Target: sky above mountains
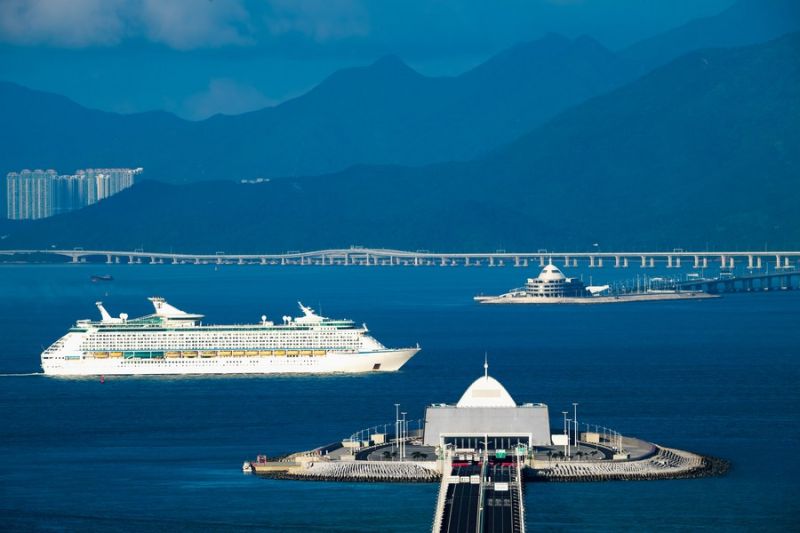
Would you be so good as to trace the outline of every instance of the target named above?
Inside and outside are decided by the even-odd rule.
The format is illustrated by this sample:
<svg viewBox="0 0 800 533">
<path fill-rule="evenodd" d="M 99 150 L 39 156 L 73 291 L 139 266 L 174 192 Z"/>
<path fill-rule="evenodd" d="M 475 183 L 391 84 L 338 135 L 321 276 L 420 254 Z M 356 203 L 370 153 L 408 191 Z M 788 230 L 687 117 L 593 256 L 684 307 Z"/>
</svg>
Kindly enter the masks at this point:
<svg viewBox="0 0 800 533">
<path fill-rule="evenodd" d="M 698 17 L 713 15 L 732 5 L 733 0 L 509 0 L 500 3 L 470 0 L 267 0 L 263 1 L 227 0 L 5 0 L 0 3 L 0 70 L 4 79 L 38 89 L 63 94 L 86 106 L 122 113 L 161 109 L 195 120 L 218 113 L 235 114 L 272 105 L 307 91 L 329 74 L 344 67 L 367 64 L 384 55 L 394 53 L 419 71 L 431 75 L 449 75 L 464 71 L 504 48 L 554 32 L 569 36 L 590 35 L 615 50 Z"/>
</svg>

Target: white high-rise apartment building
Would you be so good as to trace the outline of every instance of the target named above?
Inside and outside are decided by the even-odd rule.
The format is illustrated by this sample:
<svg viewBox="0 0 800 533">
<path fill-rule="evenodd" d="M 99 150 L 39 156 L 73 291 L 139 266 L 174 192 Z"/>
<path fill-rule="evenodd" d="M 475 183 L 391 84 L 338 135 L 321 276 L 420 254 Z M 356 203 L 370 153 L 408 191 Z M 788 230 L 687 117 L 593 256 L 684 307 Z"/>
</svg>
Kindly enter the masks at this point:
<svg viewBox="0 0 800 533">
<path fill-rule="evenodd" d="M 28 220 L 44 218 L 82 208 L 109 197 L 133 185 L 135 176 L 142 172 L 142 168 L 102 168 L 81 170 L 71 175 L 59 175 L 53 170 L 24 170 L 18 173 L 10 172 L 7 176 L 7 215 L 8 219 Z"/>
</svg>

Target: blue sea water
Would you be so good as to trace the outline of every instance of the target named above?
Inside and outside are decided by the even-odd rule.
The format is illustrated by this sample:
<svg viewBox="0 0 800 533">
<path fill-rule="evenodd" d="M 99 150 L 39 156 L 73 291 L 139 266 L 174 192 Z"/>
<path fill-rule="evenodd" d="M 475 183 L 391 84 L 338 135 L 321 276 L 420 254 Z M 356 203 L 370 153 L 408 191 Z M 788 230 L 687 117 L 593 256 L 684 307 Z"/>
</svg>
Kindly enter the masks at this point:
<svg viewBox="0 0 800 533">
<path fill-rule="evenodd" d="M 648 303 L 601 306 L 479 306 L 470 301 L 473 294 L 499 292 L 519 284 L 536 269 L 493 268 L 307 267 L 104 265 L 0 266 L 0 522 L 5 530 L 88 531 L 183 530 L 364 531 L 429 531 L 437 489 L 435 484 L 353 484 L 274 481 L 241 474 L 241 462 L 260 453 L 279 454 L 334 441 L 362 428 L 393 421 L 395 401 L 417 419 L 428 402 L 453 402 L 482 371 L 484 352 L 489 352 L 490 372 L 502 382 L 517 401 L 546 402 L 558 428 L 561 411 L 580 401 L 579 418 L 662 444 L 730 459 L 734 467 L 726 477 L 695 480 L 527 485 L 525 496 L 528 530 L 657 531 L 796 531 L 800 505 L 800 291 L 738 294 L 711 301 Z M 65 332 L 75 319 L 95 317 L 94 301 L 103 299 L 112 313 L 147 314 L 150 295 L 162 295 L 178 307 L 207 314 L 207 322 L 255 322 L 263 313 L 273 317 L 294 313 L 298 299 L 330 316 L 365 321 L 378 339 L 388 345 L 421 344 L 423 351 L 398 373 L 355 376 L 225 377 L 66 379 L 8 375 L 38 372 L 40 350 Z M 593 270 L 595 281 L 635 275 L 637 271 Z M 113 274 L 113 283 L 90 283 L 90 274 Z"/>
</svg>

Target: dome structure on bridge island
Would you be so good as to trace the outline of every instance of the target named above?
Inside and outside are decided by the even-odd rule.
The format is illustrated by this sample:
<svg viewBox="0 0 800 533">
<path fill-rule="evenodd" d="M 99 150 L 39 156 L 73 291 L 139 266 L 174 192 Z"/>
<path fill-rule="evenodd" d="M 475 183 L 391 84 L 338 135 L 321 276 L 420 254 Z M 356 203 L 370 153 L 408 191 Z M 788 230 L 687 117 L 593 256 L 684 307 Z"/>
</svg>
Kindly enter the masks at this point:
<svg viewBox="0 0 800 533">
<path fill-rule="evenodd" d="M 521 443 L 529 447 L 550 445 L 551 440 L 548 409 L 547 405 L 540 403 L 517 404 L 503 385 L 496 379 L 488 375 L 488 364 L 484 362 L 484 375 L 470 384 L 456 404 L 434 404 L 426 408 L 423 441 L 426 446 L 445 446 L 450 445 L 460 448 L 480 449 L 487 445 L 492 449 L 510 448 Z"/>
</svg>

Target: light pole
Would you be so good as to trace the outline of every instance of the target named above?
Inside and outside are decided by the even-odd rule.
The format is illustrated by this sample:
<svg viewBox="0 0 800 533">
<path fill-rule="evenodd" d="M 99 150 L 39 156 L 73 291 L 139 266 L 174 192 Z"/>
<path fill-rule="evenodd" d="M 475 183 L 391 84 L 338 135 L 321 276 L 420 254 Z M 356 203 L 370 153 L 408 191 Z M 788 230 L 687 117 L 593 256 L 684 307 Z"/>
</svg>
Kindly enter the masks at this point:
<svg viewBox="0 0 800 533">
<path fill-rule="evenodd" d="M 401 460 L 405 460 L 405 440 L 406 426 L 405 428 L 406 420 L 406 412 L 402 412 L 401 430 L 402 434 L 402 439 L 400 443 L 401 451 L 400 456 Z"/>
<path fill-rule="evenodd" d="M 392 452 L 394 453 L 399 446 L 399 439 L 398 441 L 399 435 L 399 403 L 395 403 L 396 410 L 395 431 L 395 437 L 393 441 Z"/>
<path fill-rule="evenodd" d="M 574 414 L 574 420 L 573 420 L 575 428 L 574 434 L 574 438 L 576 447 L 578 446 L 578 437 L 579 433 L 578 428 L 579 428 L 577 418 L 577 408 L 578 404 L 577 402 L 573 402 Z"/>
<path fill-rule="evenodd" d="M 568 448 L 567 448 L 569 441 L 568 433 L 567 420 L 567 411 L 563 411 L 564 421 L 564 435 L 568 437 L 567 438 L 566 441 L 564 445 L 564 449 L 565 459 L 566 459 L 568 452 Z"/>
</svg>

